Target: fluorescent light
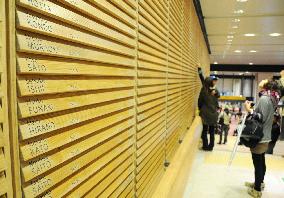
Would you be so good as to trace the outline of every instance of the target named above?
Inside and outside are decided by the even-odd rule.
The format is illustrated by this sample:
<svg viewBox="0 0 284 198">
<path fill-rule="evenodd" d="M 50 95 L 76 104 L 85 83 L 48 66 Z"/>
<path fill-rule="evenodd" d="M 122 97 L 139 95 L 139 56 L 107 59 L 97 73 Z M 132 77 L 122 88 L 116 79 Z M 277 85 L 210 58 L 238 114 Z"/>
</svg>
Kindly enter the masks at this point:
<svg viewBox="0 0 284 198">
<path fill-rule="evenodd" d="M 249 63 L 249 65 L 253 65 L 253 63 Z"/>
<path fill-rule="evenodd" d="M 236 50 L 233 52 L 237 53 L 241 53 L 243 51 L 239 50 Z"/>
<path fill-rule="evenodd" d="M 231 28 L 237 29 L 238 27 L 239 26 L 234 26 Z"/>
<path fill-rule="evenodd" d="M 233 19 L 233 22 L 240 22 L 240 19 L 236 18 L 237 19 Z"/>
<path fill-rule="evenodd" d="M 258 52 L 255 50 L 250 50 L 249 52 L 254 53 Z"/>
<path fill-rule="evenodd" d="M 230 39 L 234 38 L 234 36 L 232 35 L 228 35 L 227 38 Z"/>
<path fill-rule="evenodd" d="M 214 64 L 218 64 L 219 63 L 215 61 Z"/>
<path fill-rule="evenodd" d="M 243 73 L 239 73 L 239 75 L 243 75 Z"/>
<path fill-rule="evenodd" d="M 243 14 L 245 12 L 242 10 L 235 10 L 234 13 L 237 14 Z"/>
<path fill-rule="evenodd" d="M 256 35 L 252 33 L 246 33 L 248 34 L 244 34 L 244 36 L 249 37 L 254 37 Z"/>
<path fill-rule="evenodd" d="M 237 2 L 247 2 L 249 0 L 237 0 Z"/>
<path fill-rule="evenodd" d="M 282 35 L 279 33 L 272 33 L 268 35 L 271 35 L 269 36 L 276 37 Z"/>
<path fill-rule="evenodd" d="M 251 73 L 247 71 L 244 73 L 248 74 Z"/>
<path fill-rule="evenodd" d="M 232 42 L 232 40 L 228 40 L 228 42 Z"/>
</svg>

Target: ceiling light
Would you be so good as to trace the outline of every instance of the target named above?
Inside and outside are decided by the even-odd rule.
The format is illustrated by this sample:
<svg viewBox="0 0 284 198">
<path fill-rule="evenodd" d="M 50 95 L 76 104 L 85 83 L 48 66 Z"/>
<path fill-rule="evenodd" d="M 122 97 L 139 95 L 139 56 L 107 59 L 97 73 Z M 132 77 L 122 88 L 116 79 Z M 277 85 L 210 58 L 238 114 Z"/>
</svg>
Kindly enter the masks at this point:
<svg viewBox="0 0 284 198">
<path fill-rule="evenodd" d="M 248 52 L 254 53 L 258 51 L 255 50 L 251 50 Z"/>
<path fill-rule="evenodd" d="M 248 74 L 251 73 L 247 71 L 244 73 Z"/>
<path fill-rule="evenodd" d="M 215 61 L 214 64 L 218 64 L 219 63 Z"/>
<path fill-rule="evenodd" d="M 227 38 L 230 39 L 234 38 L 234 36 L 232 35 L 228 35 Z"/>
<path fill-rule="evenodd" d="M 228 42 L 232 42 L 232 40 L 228 40 Z"/>
<path fill-rule="evenodd" d="M 237 53 L 241 53 L 243 51 L 239 50 L 236 50 L 233 52 Z"/>
<path fill-rule="evenodd" d="M 239 26 L 234 26 L 231 28 L 237 29 L 238 27 Z"/>
<path fill-rule="evenodd" d="M 237 14 L 243 14 L 245 12 L 242 10 L 235 10 L 234 13 Z"/>
<path fill-rule="evenodd" d="M 239 73 L 239 75 L 243 75 L 243 73 Z"/>
<path fill-rule="evenodd" d="M 256 35 L 252 33 L 246 33 L 248 34 L 244 34 L 244 36 L 249 37 L 254 37 Z"/>
<path fill-rule="evenodd" d="M 268 35 L 271 35 L 269 36 L 276 37 L 282 35 L 279 33 L 272 33 Z"/>
<path fill-rule="evenodd" d="M 249 0 L 237 0 L 237 2 L 247 2 Z"/>
<path fill-rule="evenodd" d="M 253 63 L 249 63 L 249 65 L 253 65 Z"/>
<path fill-rule="evenodd" d="M 236 18 L 237 19 L 233 19 L 233 22 L 240 22 L 240 19 Z"/>
</svg>

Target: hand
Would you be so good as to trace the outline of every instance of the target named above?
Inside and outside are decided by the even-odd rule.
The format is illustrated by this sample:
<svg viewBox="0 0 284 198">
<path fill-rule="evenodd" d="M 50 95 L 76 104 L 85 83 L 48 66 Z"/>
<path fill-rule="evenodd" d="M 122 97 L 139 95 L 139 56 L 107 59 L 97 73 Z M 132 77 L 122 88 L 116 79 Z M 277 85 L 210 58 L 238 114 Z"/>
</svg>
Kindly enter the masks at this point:
<svg viewBox="0 0 284 198">
<path fill-rule="evenodd" d="M 214 96 L 215 96 L 217 92 L 216 91 L 215 89 L 211 91 L 211 95 Z"/>
<path fill-rule="evenodd" d="M 249 112 L 251 111 L 251 103 L 253 102 L 249 101 L 245 101 L 244 106 L 246 111 Z"/>
<path fill-rule="evenodd" d="M 198 66 L 198 73 L 201 74 L 202 74 L 202 68 Z"/>
</svg>

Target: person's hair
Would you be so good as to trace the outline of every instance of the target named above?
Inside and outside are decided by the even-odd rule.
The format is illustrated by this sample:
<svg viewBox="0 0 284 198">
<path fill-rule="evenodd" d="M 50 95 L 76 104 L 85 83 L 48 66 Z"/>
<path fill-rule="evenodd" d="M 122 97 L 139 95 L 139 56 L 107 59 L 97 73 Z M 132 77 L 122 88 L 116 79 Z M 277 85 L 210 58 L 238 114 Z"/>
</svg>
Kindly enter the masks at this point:
<svg viewBox="0 0 284 198">
<path fill-rule="evenodd" d="M 266 84 L 268 83 L 268 80 L 266 79 L 264 80 L 262 80 L 259 84 L 259 88 L 264 89 Z"/>
<path fill-rule="evenodd" d="M 273 80 L 268 80 L 267 83 L 266 82 L 263 86 L 264 89 L 272 91 L 277 91 L 278 93 L 279 89 L 279 85 L 277 81 Z"/>
</svg>

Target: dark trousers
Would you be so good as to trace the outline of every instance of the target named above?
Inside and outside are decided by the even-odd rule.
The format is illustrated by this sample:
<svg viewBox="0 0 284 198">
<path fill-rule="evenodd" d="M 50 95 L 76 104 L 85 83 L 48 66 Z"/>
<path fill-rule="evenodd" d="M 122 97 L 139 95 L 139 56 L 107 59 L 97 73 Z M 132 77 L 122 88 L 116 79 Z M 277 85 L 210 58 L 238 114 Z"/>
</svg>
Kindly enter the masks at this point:
<svg viewBox="0 0 284 198">
<path fill-rule="evenodd" d="M 202 137 L 203 145 L 203 149 L 213 149 L 214 146 L 215 136 L 214 137 L 215 126 L 213 126 L 203 125 Z M 207 135 L 209 131 L 210 137 L 210 142 L 208 145 L 208 139 Z"/>
<path fill-rule="evenodd" d="M 221 144 L 222 142 L 222 138 L 224 132 L 224 144 L 227 143 L 227 139 L 229 130 L 229 125 L 224 125 L 226 124 L 222 125 L 222 129 L 221 130 L 219 143 Z"/>
<path fill-rule="evenodd" d="M 271 141 L 270 143 L 269 141 L 268 149 L 266 153 L 269 154 L 273 154 L 274 146 L 275 148 L 276 142 L 275 141 Z"/>
<path fill-rule="evenodd" d="M 255 170 L 255 190 L 260 191 L 261 191 L 261 184 L 262 182 L 263 184 L 266 171 L 265 154 L 266 153 L 260 154 L 256 154 L 252 153 L 252 157 Z"/>
</svg>

